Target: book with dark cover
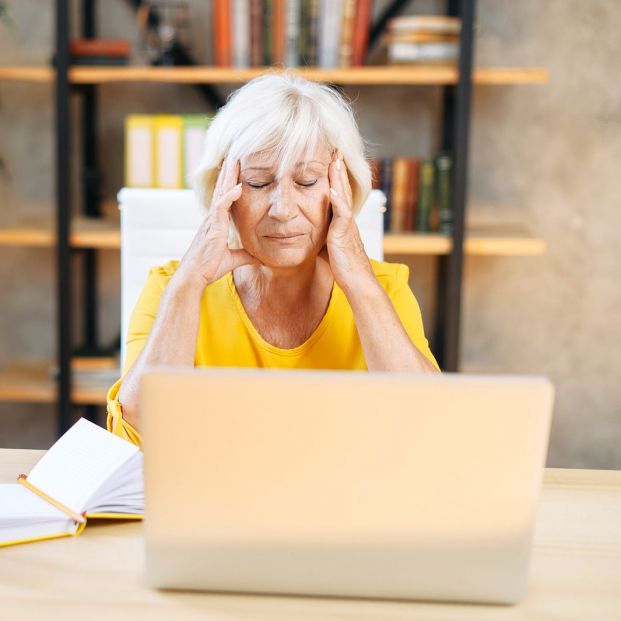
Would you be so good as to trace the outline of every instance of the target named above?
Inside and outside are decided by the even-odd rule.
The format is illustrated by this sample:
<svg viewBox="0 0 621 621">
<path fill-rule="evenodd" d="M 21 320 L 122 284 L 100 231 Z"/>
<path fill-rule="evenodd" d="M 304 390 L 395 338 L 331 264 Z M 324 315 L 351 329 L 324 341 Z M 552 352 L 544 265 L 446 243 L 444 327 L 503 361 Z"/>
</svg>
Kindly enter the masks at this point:
<svg viewBox="0 0 621 621">
<path fill-rule="evenodd" d="M 435 163 L 436 173 L 436 192 L 439 217 L 439 233 L 451 234 L 453 225 L 453 217 L 451 205 L 451 188 L 452 166 L 452 157 L 448 154 L 441 154 L 436 157 Z"/>
<path fill-rule="evenodd" d="M 299 49 L 300 55 L 300 64 L 303 66 L 314 66 L 316 62 L 317 30 L 317 12 L 318 0 L 301 0 L 300 37 L 300 45 Z"/>
<path fill-rule="evenodd" d="M 354 24 L 352 46 L 351 66 L 354 67 L 364 65 L 364 61 L 368 47 L 369 34 L 371 26 L 372 8 L 373 0 L 357 0 L 356 4 Z"/>
<path fill-rule="evenodd" d="M 120 57 L 116 56 L 108 57 L 105 56 L 101 57 L 91 56 L 83 57 L 79 56 L 77 57 L 71 56 L 71 64 L 77 66 L 127 66 L 129 63 L 129 57 Z"/>
<path fill-rule="evenodd" d="M 229 0 L 214 0 L 213 11 L 214 9 L 214 40 L 215 48 L 214 53 L 215 61 L 215 65 L 221 67 L 230 67 L 232 63 L 231 19 L 230 6 Z"/>
<path fill-rule="evenodd" d="M 420 232 L 430 232 L 431 228 L 431 215 L 433 207 L 434 195 L 434 161 L 426 160 L 420 163 L 419 188 L 419 194 L 418 207 L 416 213 L 416 230 Z"/>
<path fill-rule="evenodd" d="M 260 67 L 263 63 L 263 0 L 250 0 L 250 61 L 252 67 Z"/>
<path fill-rule="evenodd" d="M 263 64 L 267 67 L 271 66 L 273 62 L 273 12 L 273 0 L 263 0 Z"/>
<path fill-rule="evenodd" d="M 406 203 L 403 226 L 405 231 L 411 231 L 415 230 L 415 216 L 418 199 L 418 193 L 420 161 L 418 158 L 408 158 L 408 175 L 407 180 Z"/>
<path fill-rule="evenodd" d="M 381 159 L 381 176 L 380 187 L 386 198 L 386 210 L 384 213 L 384 232 L 388 232 L 390 229 L 390 221 L 392 209 L 392 165 L 393 161 L 390 157 Z"/>
</svg>

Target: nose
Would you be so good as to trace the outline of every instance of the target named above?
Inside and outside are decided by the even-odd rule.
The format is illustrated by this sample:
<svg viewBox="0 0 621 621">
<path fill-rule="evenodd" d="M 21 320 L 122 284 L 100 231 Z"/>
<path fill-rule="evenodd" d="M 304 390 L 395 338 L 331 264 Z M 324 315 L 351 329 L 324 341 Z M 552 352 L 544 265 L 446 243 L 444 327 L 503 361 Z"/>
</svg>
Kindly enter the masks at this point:
<svg viewBox="0 0 621 621">
<path fill-rule="evenodd" d="M 296 217 L 298 208 L 295 202 L 295 198 L 291 188 L 287 184 L 277 183 L 269 198 L 269 207 L 268 214 L 273 218 L 279 221 L 285 222 L 291 220 Z"/>
</svg>

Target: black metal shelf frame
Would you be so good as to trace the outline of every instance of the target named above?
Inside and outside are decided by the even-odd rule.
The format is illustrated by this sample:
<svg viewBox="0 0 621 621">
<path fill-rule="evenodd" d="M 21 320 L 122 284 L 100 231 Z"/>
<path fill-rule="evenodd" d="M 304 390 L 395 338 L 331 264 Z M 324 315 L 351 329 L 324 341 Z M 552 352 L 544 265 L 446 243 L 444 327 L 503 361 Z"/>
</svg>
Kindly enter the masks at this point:
<svg viewBox="0 0 621 621">
<path fill-rule="evenodd" d="M 443 119 L 442 148 L 452 155 L 453 167 L 451 200 L 453 213 L 452 249 L 450 254 L 438 257 L 435 330 L 431 343 L 443 371 L 454 372 L 459 371 L 461 301 L 463 266 L 463 246 L 467 180 L 472 76 L 472 58 L 474 21 L 476 0 L 448 0 L 447 13 L 461 18 L 461 28 L 458 84 L 443 87 Z M 71 90 L 68 74 L 70 65 L 69 46 L 70 31 L 69 0 L 56 0 L 56 75 L 55 79 L 56 159 L 56 223 L 57 235 L 56 258 L 57 286 L 57 362 L 59 371 L 57 387 L 57 430 L 59 435 L 65 432 L 73 422 L 71 391 L 73 265 L 69 236 L 71 196 L 70 185 L 70 157 L 71 131 L 69 102 Z M 100 176 L 97 159 L 97 85 L 83 85 L 73 90 L 82 96 L 83 169 L 82 174 L 84 215 L 95 217 L 100 216 L 99 195 Z M 81 297 L 84 315 L 83 351 L 96 352 L 102 350 L 97 341 L 97 250 L 83 249 Z M 393 0 L 371 28 L 370 47 L 378 40 L 389 18 L 399 13 L 408 0 Z M 87 38 L 96 36 L 95 0 L 82 0 L 82 31 Z M 213 107 L 222 103 L 212 85 L 195 85 Z M 85 415 L 92 419 L 96 416 L 97 408 L 89 406 Z M 130 0 L 136 8 L 141 0 Z M 194 64 L 189 55 L 186 64 Z"/>
</svg>

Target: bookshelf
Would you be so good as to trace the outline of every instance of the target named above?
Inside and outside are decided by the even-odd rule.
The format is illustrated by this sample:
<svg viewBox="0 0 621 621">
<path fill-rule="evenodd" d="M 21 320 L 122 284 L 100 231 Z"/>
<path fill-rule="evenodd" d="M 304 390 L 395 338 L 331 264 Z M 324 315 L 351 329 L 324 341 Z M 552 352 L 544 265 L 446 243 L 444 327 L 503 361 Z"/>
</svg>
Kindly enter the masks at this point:
<svg viewBox="0 0 621 621">
<path fill-rule="evenodd" d="M 0 225 L 0 245 L 56 249 L 58 359 L 54 362 L 25 363 L 16 362 L 0 370 L 0 400 L 57 404 L 59 434 L 71 424 L 71 405 L 103 406 L 105 395 L 114 378 L 108 368 L 94 368 L 86 372 L 75 373 L 71 339 L 72 309 L 72 252 L 83 252 L 89 268 L 80 293 L 85 301 L 88 346 L 95 342 L 96 324 L 95 276 L 96 253 L 101 250 L 118 251 L 120 244 L 118 216 L 113 209 L 104 218 L 92 186 L 84 188 L 85 216 L 70 217 L 70 163 L 71 127 L 69 115 L 70 93 L 75 92 L 92 112 L 83 112 L 83 125 L 87 146 L 83 147 L 82 160 L 85 170 L 97 171 L 95 126 L 97 86 L 114 83 L 165 83 L 173 85 L 241 84 L 263 73 L 267 68 L 238 69 L 206 66 L 160 67 L 78 67 L 69 65 L 69 0 L 56 0 L 56 68 L 42 66 L 0 67 L 0 81 L 51 85 L 55 90 L 56 170 L 56 206 L 54 219 L 32 219 Z M 443 125 L 442 148 L 452 153 L 454 162 L 453 201 L 455 223 L 453 235 L 409 233 L 385 235 L 384 249 L 389 261 L 391 255 L 425 255 L 438 257 L 438 282 L 435 351 L 444 370 L 458 371 L 459 330 L 463 256 L 536 256 L 545 252 L 545 243 L 530 232 L 516 227 L 474 228 L 465 230 L 466 180 L 471 87 L 544 84 L 549 80 L 548 70 L 538 67 L 472 67 L 472 54 L 475 0 L 449 0 L 447 13 L 462 17 L 462 35 L 458 67 L 418 66 L 368 66 L 343 69 L 298 68 L 299 72 L 308 79 L 341 85 L 423 85 L 443 88 Z M 95 37 L 95 0 L 82 0 L 84 37 Z M 56 381 L 49 372 L 54 365 L 60 370 Z M 396 11 L 404 3 L 393 0 L 391 10 Z"/>
<path fill-rule="evenodd" d="M 235 69 L 206 66 L 189 67 L 71 67 L 67 73 L 70 84 L 98 84 L 132 82 L 144 82 L 182 84 L 242 84 L 260 75 L 270 68 Z M 408 67 L 388 66 L 369 66 L 365 67 L 335 69 L 299 68 L 300 75 L 310 80 L 349 85 L 452 85 L 459 83 L 457 68 L 425 66 Z M 472 80 L 476 86 L 496 85 L 544 84 L 549 80 L 549 73 L 545 68 L 503 67 L 474 68 Z M 0 81 L 11 81 L 52 83 L 55 73 L 54 69 L 43 67 L 0 67 Z"/>
</svg>

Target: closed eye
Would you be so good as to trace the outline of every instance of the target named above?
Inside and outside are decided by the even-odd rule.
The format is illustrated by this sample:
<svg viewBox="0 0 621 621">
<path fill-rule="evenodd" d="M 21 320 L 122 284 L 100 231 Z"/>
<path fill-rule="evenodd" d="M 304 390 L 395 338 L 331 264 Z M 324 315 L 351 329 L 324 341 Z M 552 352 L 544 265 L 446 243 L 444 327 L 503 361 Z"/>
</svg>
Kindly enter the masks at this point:
<svg viewBox="0 0 621 621">
<path fill-rule="evenodd" d="M 267 186 L 271 184 L 271 182 L 262 184 L 254 184 L 250 182 L 247 182 L 248 185 L 253 188 L 259 189 Z M 314 180 L 309 182 L 298 182 L 298 185 L 300 185 L 304 187 L 310 187 L 316 184 L 318 180 Z"/>
</svg>

